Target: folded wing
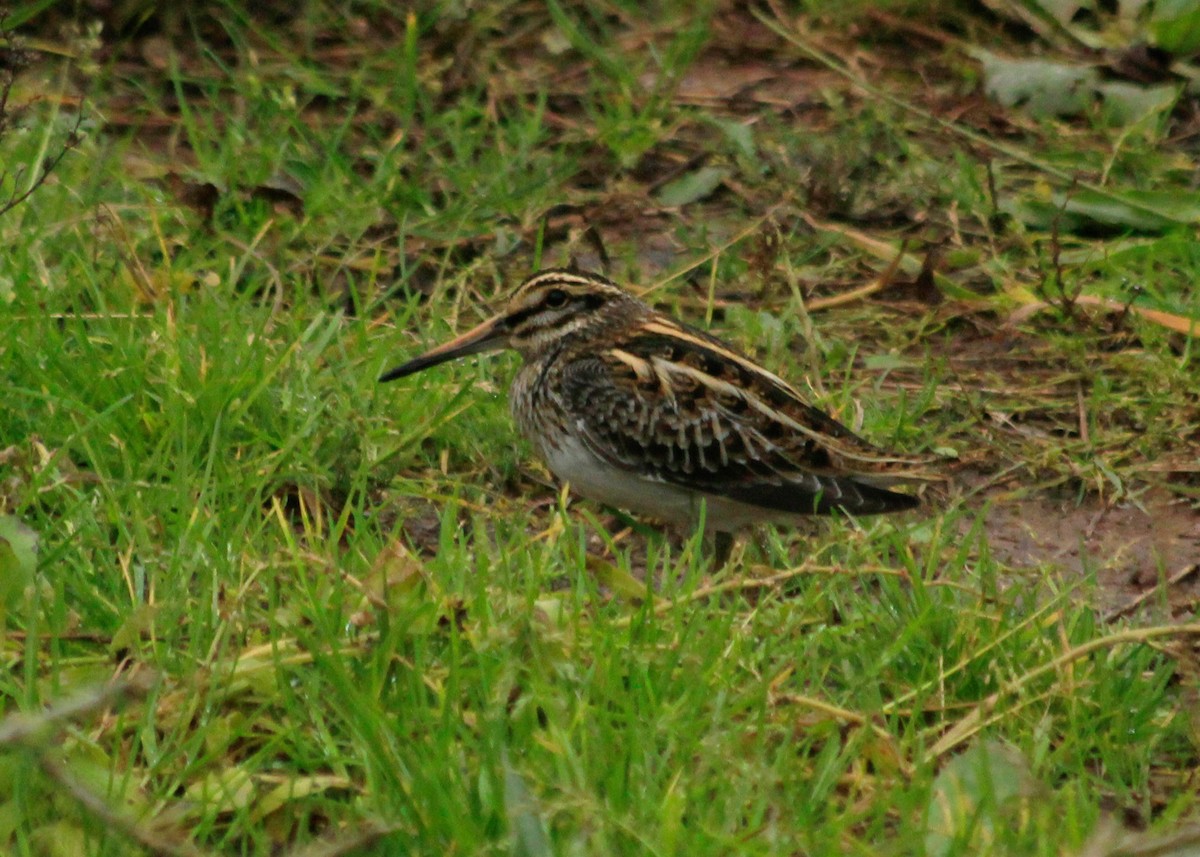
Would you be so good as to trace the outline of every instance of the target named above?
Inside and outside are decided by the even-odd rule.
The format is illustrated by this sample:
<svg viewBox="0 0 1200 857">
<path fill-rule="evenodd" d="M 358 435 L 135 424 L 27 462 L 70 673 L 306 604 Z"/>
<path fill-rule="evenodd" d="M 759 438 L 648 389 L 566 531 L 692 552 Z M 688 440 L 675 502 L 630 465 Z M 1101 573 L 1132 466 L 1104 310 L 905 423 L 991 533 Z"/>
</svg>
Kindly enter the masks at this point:
<svg viewBox="0 0 1200 857">
<path fill-rule="evenodd" d="M 897 511 L 918 505 L 916 498 L 871 484 L 891 478 L 902 479 L 917 459 L 885 454 L 806 402 L 789 385 L 713 338 L 692 329 L 657 319 L 643 325 L 635 334 L 595 354 L 575 360 L 565 368 L 563 384 L 564 403 L 584 443 L 607 463 L 679 486 L 791 514 L 823 513 L 838 509 L 858 515 Z"/>
</svg>

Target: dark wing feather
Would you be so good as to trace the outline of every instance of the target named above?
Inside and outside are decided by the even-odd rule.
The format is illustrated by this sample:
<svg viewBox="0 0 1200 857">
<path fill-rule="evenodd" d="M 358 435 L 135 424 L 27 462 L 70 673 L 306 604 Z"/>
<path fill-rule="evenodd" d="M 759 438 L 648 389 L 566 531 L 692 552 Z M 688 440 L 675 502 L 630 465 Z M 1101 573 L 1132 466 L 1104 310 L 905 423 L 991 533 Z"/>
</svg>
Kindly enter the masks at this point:
<svg viewBox="0 0 1200 857">
<path fill-rule="evenodd" d="M 651 329 L 603 351 L 569 362 L 562 377 L 563 401 L 587 447 L 610 464 L 691 489 L 790 514 L 823 513 L 838 509 L 862 515 L 915 507 L 917 499 L 865 483 L 840 465 L 847 447 L 863 458 L 883 455 L 821 411 L 804 403 L 785 384 L 748 363 L 730 362 L 728 346 L 684 327 L 675 335 L 653 332 L 668 323 L 656 321 Z"/>
</svg>

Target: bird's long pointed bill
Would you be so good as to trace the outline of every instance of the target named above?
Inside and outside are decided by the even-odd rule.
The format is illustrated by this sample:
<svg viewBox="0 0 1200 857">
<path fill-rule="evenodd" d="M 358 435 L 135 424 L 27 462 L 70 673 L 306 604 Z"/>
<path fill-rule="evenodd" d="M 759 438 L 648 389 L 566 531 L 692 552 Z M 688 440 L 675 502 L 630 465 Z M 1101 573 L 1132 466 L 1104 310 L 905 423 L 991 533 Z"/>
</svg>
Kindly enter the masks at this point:
<svg viewBox="0 0 1200 857">
<path fill-rule="evenodd" d="M 382 383 L 405 377 L 430 367 L 462 357 L 487 351 L 503 348 L 506 343 L 508 329 L 503 316 L 496 316 L 454 339 L 436 347 L 413 359 L 384 373 L 378 380 Z"/>
</svg>

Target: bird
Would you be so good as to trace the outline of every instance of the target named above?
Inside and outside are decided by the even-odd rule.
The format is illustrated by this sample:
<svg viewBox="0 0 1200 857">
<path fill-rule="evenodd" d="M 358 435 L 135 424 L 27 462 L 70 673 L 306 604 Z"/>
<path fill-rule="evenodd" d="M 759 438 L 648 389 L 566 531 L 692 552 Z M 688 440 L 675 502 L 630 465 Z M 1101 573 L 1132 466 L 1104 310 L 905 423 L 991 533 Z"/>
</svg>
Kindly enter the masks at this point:
<svg viewBox="0 0 1200 857">
<path fill-rule="evenodd" d="M 929 457 L 887 454 L 805 400 L 794 387 L 723 340 L 669 317 L 605 276 L 573 269 L 546 269 L 524 279 L 498 315 L 380 375 L 379 382 L 395 381 L 461 357 L 508 348 L 524 358 L 510 389 L 511 411 L 518 427 L 551 472 L 580 496 L 678 527 L 694 528 L 700 524 L 718 539 L 718 552 L 727 554 L 734 534 L 757 523 L 796 525 L 810 515 L 843 512 L 855 517 L 917 508 L 918 497 L 891 489 L 894 484 L 925 480 Z"/>
</svg>

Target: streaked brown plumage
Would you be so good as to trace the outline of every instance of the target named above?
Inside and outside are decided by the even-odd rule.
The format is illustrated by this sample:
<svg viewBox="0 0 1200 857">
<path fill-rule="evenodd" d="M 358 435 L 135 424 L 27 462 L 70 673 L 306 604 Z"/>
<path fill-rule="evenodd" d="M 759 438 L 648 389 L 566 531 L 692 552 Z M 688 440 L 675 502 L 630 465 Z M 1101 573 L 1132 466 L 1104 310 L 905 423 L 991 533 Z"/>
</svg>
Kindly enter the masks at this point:
<svg viewBox="0 0 1200 857">
<path fill-rule="evenodd" d="M 755 522 L 794 522 L 802 515 L 840 510 L 857 515 L 899 511 L 919 505 L 915 497 L 886 489 L 885 484 L 926 478 L 920 468 L 929 460 L 886 454 L 805 401 L 794 388 L 720 340 L 669 318 L 601 276 L 564 270 L 545 270 L 525 280 L 503 312 L 464 334 L 382 375 L 386 382 L 465 355 L 510 347 L 525 359 L 511 390 L 511 406 L 516 422 L 551 470 L 585 497 L 678 524 L 695 524 L 704 500 L 706 529 L 728 534 Z"/>
</svg>

